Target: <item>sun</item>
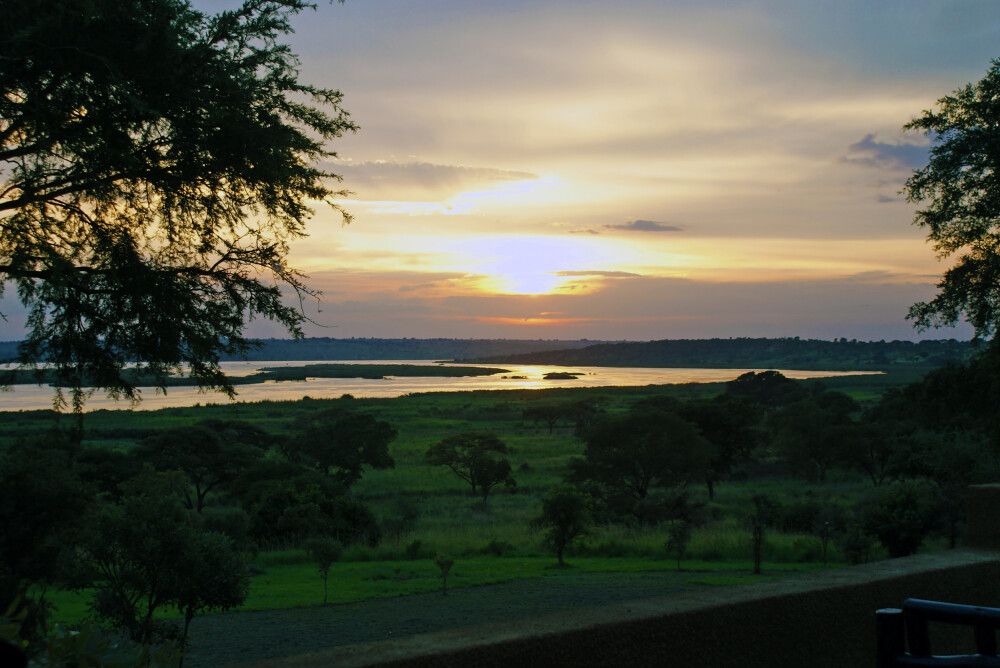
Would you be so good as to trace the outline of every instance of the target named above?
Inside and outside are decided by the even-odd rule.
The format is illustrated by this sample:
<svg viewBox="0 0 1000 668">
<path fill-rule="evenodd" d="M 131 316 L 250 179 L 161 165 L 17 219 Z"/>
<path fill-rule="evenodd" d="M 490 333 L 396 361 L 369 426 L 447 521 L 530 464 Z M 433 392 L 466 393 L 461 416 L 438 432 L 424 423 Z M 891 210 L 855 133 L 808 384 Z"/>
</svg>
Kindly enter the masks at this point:
<svg viewBox="0 0 1000 668">
<path fill-rule="evenodd" d="M 586 240 L 572 240 L 551 236 L 531 235 L 481 237 L 464 240 L 457 249 L 466 258 L 472 260 L 470 271 L 481 277 L 476 284 L 481 291 L 492 294 L 537 295 L 556 294 L 576 287 L 580 277 L 570 270 L 604 264 L 605 259 L 600 248 Z"/>
<path fill-rule="evenodd" d="M 486 276 L 480 283 L 480 289 L 494 294 L 537 295 L 553 294 L 567 287 L 571 279 L 553 273 L 524 271 L 524 272 L 511 271 L 503 274 Z"/>
</svg>

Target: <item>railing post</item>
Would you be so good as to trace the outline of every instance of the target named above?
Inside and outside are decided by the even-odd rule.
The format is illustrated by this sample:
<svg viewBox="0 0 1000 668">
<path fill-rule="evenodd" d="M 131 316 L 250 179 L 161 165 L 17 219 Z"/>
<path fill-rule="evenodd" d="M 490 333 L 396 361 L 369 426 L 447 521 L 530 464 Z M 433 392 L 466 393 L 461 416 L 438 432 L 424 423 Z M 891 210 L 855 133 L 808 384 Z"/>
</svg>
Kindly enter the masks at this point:
<svg viewBox="0 0 1000 668">
<path fill-rule="evenodd" d="M 876 614 L 877 653 L 876 658 L 876 668 L 893 668 L 897 665 L 895 660 L 905 652 L 904 626 L 902 609 L 896 608 L 877 609 Z"/>
</svg>

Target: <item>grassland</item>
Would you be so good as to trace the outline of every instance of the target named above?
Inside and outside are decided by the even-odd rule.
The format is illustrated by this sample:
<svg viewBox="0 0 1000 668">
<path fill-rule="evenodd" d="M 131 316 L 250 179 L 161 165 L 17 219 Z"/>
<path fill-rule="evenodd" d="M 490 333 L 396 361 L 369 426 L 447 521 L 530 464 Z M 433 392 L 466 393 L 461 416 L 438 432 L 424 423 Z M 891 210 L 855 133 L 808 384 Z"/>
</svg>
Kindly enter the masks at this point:
<svg viewBox="0 0 1000 668">
<path fill-rule="evenodd" d="M 659 394 L 685 398 L 712 396 L 724 390 L 723 384 L 690 384 L 664 386 L 418 394 L 392 399 L 350 399 L 215 405 L 147 411 L 96 411 L 86 415 L 86 445 L 127 450 L 140 438 L 162 429 L 193 424 L 208 418 L 247 420 L 277 435 L 288 433 L 299 418 L 344 402 L 391 422 L 400 432 L 390 449 L 397 465 L 393 469 L 366 472 L 354 491 L 381 518 L 393 517 L 402 503 L 416 509 L 418 517 L 412 530 L 398 538 L 386 538 L 378 546 L 352 545 L 332 573 L 331 600 L 347 602 L 431 591 L 440 585 L 431 557 L 440 552 L 457 559 L 452 586 L 465 587 L 550 575 L 553 560 L 530 525 L 545 492 L 563 478 L 569 459 L 582 453 L 582 445 L 567 424 L 554 430 L 522 420 L 523 409 L 536 403 L 594 398 L 609 412 L 621 411 L 638 399 Z M 706 585 L 745 582 L 750 560 L 750 535 L 743 518 L 751 495 L 764 492 L 786 506 L 813 501 L 850 505 L 871 489 L 868 482 L 853 473 L 836 473 L 822 484 L 808 483 L 770 471 L 739 470 L 732 480 L 719 485 L 715 499 L 709 502 L 701 488 L 694 495 L 707 503 L 708 524 L 695 530 L 684 566 L 691 581 Z M 471 430 L 496 432 L 509 444 L 517 487 L 494 494 L 485 510 L 463 482 L 442 467 L 427 466 L 423 455 L 430 445 L 447 435 Z M 628 573 L 676 568 L 664 552 L 665 535 L 661 529 L 611 525 L 594 527 L 568 554 L 576 572 Z M 319 578 L 303 551 L 267 545 L 255 560 L 258 571 L 246 609 L 262 610 L 314 605 L 319 601 Z M 822 567 L 820 539 L 808 534 L 774 531 L 769 532 L 764 555 L 771 571 Z M 822 381 L 826 386 L 846 392 L 865 402 L 872 400 L 889 388 L 919 377 L 919 370 L 897 375 L 842 377 Z M 46 431 L 58 417 L 49 411 L 0 413 L 0 445 Z M 74 593 L 52 592 L 58 620 L 75 621 L 85 612 L 85 597 Z M 843 559 L 832 545 L 827 558 L 833 564 Z"/>
</svg>

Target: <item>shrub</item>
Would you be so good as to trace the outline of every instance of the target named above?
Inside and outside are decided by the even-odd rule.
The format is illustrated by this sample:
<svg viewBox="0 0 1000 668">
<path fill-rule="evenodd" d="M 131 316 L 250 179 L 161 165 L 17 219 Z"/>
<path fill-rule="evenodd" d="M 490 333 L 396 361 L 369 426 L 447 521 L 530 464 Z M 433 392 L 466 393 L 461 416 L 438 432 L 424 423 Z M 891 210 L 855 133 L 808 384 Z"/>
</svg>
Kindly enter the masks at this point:
<svg viewBox="0 0 1000 668">
<path fill-rule="evenodd" d="M 890 484 L 861 503 L 860 513 L 865 530 L 879 540 L 892 558 L 905 556 L 915 553 L 925 538 L 935 526 L 940 506 L 940 496 L 936 484 L 919 481 L 903 481 Z"/>
<path fill-rule="evenodd" d="M 408 544 L 404 551 L 404 557 L 408 560 L 417 560 L 431 557 L 433 553 L 429 546 L 425 545 L 421 540 L 417 539 Z"/>
<path fill-rule="evenodd" d="M 491 554 L 497 556 L 503 556 L 512 551 L 513 551 L 514 547 L 512 544 L 506 541 L 496 540 L 491 540 L 483 549 L 484 554 Z"/>
</svg>

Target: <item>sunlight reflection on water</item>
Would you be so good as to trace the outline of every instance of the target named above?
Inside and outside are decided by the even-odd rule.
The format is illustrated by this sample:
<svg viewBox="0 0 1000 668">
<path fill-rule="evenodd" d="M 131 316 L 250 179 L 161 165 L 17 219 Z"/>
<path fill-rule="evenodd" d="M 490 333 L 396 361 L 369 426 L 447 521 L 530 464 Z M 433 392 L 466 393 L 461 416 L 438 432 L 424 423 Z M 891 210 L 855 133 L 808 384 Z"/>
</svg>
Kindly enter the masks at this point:
<svg viewBox="0 0 1000 668">
<path fill-rule="evenodd" d="M 304 381 L 269 382 L 238 386 L 237 402 L 297 400 L 307 396 L 314 398 L 336 398 L 346 393 L 359 397 L 396 397 L 417 392 L 562 388 L 717 382 L 732 380 L 743 373 L 760 369 L 655 368 L 528 365 L 496 364 L 461 364 L 456 366 L 503 367 L 507 372 L 490 376 L 464 377 L 389 377 L 381 380 L 363 379 L 315 378 Z M 232 402 L 220 393 L 200 391 L 195 388 L 170 387 L 167 394 L 159 393 L 153 388 L 142 388 L 143 399 L 136 409 L 145 410 L 201 404 L 227 404 Z M 351 364 L 407 364 L 431 366 L 439 363 L 429 360 L 345 360 L 306 361 L 223 362 L 221 366 L 228 376 L 248 376 L 263 367 L 299 366 L 322 363 Z M 45 409 L 51 407 L 53 391 L 49 386 L 20 385 L 0 394 L 0 411 Z M 799 379 L 880 373 L 874 372 L 780 370 L 786 377 Z M 129 408 L 129 402 L 115 401 L 96 393 L 87 401 L 86 410 Z M 583 374 L 574 379 L 544 380 L 544 375 L 550 372 L 570 372 Z"/>
</svg>

